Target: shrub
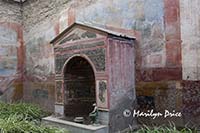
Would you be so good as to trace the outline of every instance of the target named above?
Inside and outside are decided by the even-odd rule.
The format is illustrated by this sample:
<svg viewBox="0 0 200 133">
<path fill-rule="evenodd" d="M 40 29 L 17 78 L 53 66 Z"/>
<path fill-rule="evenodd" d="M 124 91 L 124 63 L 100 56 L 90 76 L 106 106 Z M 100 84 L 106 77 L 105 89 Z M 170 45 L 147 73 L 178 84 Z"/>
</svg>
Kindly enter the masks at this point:
<svg viewBox="0 0 200 133">
<path fill-rule="evenodd" d="M 153 127 L 149 127 L 144 125 L 143 127 L 136 131 L 132 131 L 129 133 L 197 133 L 196 130 L 192 130 L 189 128 L 185 127 L 181 129 L 177 129 L 175 125 L 174 124 L 170 124 L 170 126 L 165 126 L 155 127 L 157 126 Z"/>
<path fill-rule="evenodd" d="M 0 118 L 7 118 L 11 115 L 20 115 L 30 120 L 42 120 L 40 119 L 44 117 L 49 114 L 46 113 L 48 112 L 43 111 L 42 109 L 35 105 L 24 103 L 10 104 L 2 103 L 1 101 L 0 106 Z"/>
<path fill-rule="evenodd" d="M 48 113 L 42 110 L 42 109 L 35 105 L 23 103 L 13 104 L 8 104 L 0 102 L 0 132 L 3 133 L 66 133 L 67 131 L 63 129 L 60 129 L 52 127 L 43 126 L 41 125 L 41 121 L 42 117 L 44 117 L 48 115 Z"/>
</svg>

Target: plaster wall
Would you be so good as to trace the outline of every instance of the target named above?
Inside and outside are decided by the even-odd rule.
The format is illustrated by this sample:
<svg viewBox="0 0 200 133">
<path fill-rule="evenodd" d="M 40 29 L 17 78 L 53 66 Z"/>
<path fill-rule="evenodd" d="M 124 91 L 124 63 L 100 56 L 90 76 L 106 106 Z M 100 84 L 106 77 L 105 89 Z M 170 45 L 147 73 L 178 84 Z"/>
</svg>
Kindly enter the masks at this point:
<svg viewBox="0 0 200 133">
<path fill-rule="evenodd" d="M 121 0 L 111 1 L 113 0 L 105 1 L 101 0 L 75 1 L 60 0 L 56 1 L 37 1 L 31 0 L 24 3 L 23 7 L 24 33 L 25 31 L 24 37 L 26 49 L 26 68 L 27 72 L 26 77 L 27 80 L 24 83 L 24 99 L 31 101 L 37 101 L 33 96 L 34 90 L 42 90 L 45 95 L 39 95 L 37 103 L 44 104 L 40 102 L 42 100 L 47 108 L 52 108 L 55 100 L 51 100 L 54 96 L 54 84 L 52 84 L 54 80 L 54 55 L 52 51 L 52 46 L 48 43 L 52 39 L 64 29 L 75 21 L 84 22 L 97 26 L 105 28 L 107 27 L 112 28 L 123 28 L 138 31 L 135 35 L 138 36 L 140 45 L 139 46 L 140 50 L 138 52 L 141 54 L 139 59 L 138 68 L 151 68 L 164 67 L 166 63 L 165 41 L 164 26 L 164 0 L 127 0 L 125 1 Z"/>
<path fill-rule="evenodd" d="M 181 23 L 180 27 L 181 27 L 182 50 L 182 64 L 183 69 L 182 73 L 184 82 L 183 85 L 183 102 L 184 104 L 183 111 L 185 114 L 186 119 L 188 119 L 191 124 L 195 125 L 196 123 L 200 123 L 200 99 L 199 95 L 200 91 L 199 85 L 200 85 L 199 81 L 200 79 L 200 71 L 199 73 L 200 67 L 200 51 L 199 47 L 200 43 L 200 15 L 199 11 L 200 1 L 196 0 L 191 1 L 187 0 L 181 0 L 180 3 L 180 8 L 181 12 L 180 13 Z"/>
<path fill-rule="evenodd" d="M 200 56 L 199 57 L 200 51 L 200 46 L 199 48 L 200 40 L 200 15 L 199 11 L 200 1 L 196 0 L 191 1 L 187 0 L 182 0 L 180 1 L 181 19 L 181 28 L 182 48 L 182 53 L 183 75 L 183 79 L 186 80 L 200 80 Z"/>
<path fill-rule="evenodd" d="M 0 90 L 1 94 L 0 99 L 6 101 L 12 101 L 19 100 L 22 96 L 23 87 L 22 82 L 23 61 L 23 45 L 22 24 L 22 14 L 21 10 L 20 5 L 16 3 L 8 2 L 1 0 L 0 1 Z"/>
<path fill-rule="evenodd" d="M 187 0 L 109 0 L 58 0 L 54 1 L 46 0 L 28 0 L 22 6 L 16 3 L 8 3 L 2 0 L 0 0 L 0 80 L 10 77 L 15 79 L 16 73 L 20 72 L 19 81 L 23 79 L 23 83 L 17 84 L 19 88 L 23 89 L 23 97 L 25 101 L 34 102 L 39 104 L 49 110 L 54 110 L 54 104 L 55 100 L 54 91 L 55 86 L 54 81 L 55 72 L 53 47 L 49 42 L 71 24 L 75 21 L 78 21 L 105 28 L 123 29 L 134 30 L 134 34 L 137 38 L 136 53 L 136 95 L 145 99 L 144 96 L 153 97 L 156 108 L 161 110 L 166 108 L 179 110 L 185 112 L 188 118 L 195 113 L 194 117 L 199 116 L 198 95 L 193 99 L 189 96 L 194 90 L 198 92 L 200 90 L 191 84 L 199 84 L 199 50 L 198 46 L 199 42 L 199 15 L 198 10 L 200 2 L 196 0 L 191 1 Z M 190 110 L 198 110 L 195 112 L 190 112 Z M 192 80 L 190 83 L 184 80 Z M 197 83 L 192 81 L 197 79 Z M 22 91 L 16 91 L 22 93 Z"/>
</svg>

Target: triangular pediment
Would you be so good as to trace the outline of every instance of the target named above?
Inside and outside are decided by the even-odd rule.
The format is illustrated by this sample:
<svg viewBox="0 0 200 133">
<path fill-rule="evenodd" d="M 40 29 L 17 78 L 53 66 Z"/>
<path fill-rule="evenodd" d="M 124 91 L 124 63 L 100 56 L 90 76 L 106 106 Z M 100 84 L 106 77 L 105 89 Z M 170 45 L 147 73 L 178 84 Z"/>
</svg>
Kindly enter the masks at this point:
<svg viewBox="0 0 200 133">
<path fill-rule="evenodd" d="M 134 40 L 135 38 L 135 37 L 127 33 L 131 32 L 129 31 L 128 31 L 120 29 L 112 28 L 112 30 L 105 28 L 99 27 L 88 25 L 78 23 L 74 23 L 66 29 L 56 37 L 49 43 L 51 43 L 55 45 L 58 45 L 70 42 L 80 41 L 84 40 L 88 40 L 92 39 L 99 38 L 107 37 L 109 35 L 114 36 L 125 39 L 130 39 Z M 131 33 L 132 35 L 132 32 Z"/>
<path fill-rule="evenodd" d="M 77 41 L 81 41 L 93 39 L 101 38 L 105 37 L 105 35 L 100 33 L 95 32 L 95 30 L 92 30 L 92 29 L 79 26 L 76 26 L 75 24 L 75 26 L 71 28 L 71 29 L 61 36 L 60 35 L 60 40 L 58 37 L 58 42 L 55 44 L 60 45 L 67 43 L 69 43 Z"/>
</svg>

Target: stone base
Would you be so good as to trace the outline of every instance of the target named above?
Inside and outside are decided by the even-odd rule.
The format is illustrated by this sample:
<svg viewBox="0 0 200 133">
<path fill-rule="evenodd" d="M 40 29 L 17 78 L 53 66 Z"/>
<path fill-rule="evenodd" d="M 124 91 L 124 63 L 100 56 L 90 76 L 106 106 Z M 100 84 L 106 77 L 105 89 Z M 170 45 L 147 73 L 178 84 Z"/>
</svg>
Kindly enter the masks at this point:
<svg viewBox="0 0 200 133">
<path fill-rule="evenodd" d="M 64 120 L 62 120 L 58 118 L 51 116 L 47 117 L 42 119 L 42 123 L 46 125 L 52 125 L 60 128 L 64 128 L 73 133 L 108 133 L 108 126 L 104 125 L 86 125 L 72 122 Z"/>
<path fill-rule="evenodd" d="M 64 116 L 64 106 L 63 105 L 55 104 L 55 115 L 60 116 Z"/>
</svg>

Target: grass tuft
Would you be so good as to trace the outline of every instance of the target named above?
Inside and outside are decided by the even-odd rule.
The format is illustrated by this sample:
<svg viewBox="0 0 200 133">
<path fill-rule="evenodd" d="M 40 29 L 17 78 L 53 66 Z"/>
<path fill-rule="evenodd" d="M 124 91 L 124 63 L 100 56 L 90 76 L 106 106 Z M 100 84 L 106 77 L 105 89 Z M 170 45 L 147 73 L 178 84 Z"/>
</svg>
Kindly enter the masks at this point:
<svg viewBox="0 0 200 133">
<path fill-rule="evenodd" d="M 168 126 L 162 126 L 158 127 L 160 126 L 149 127 L 145 125 L 143 125 L 143 127 L 136 131 L 131 131 L 128 133 L 197 133 L 197 132 L 196 130 L 192 130 L 186 127 L 185 127 L 181 129 L 180 130 L 176 128 L 175 124 L 171 124 Z"/>
<path fill-rule="evenodd" d="M 24 103 L 11 104 L 7 104 L 2 102 L 0 102 L 0 133 L 65 133 L 69 132 L 63 129 L 60 129 L 52 127 L 42 126 L 41 123 L 41 119 L 46 116 L 49 115 L 48 113 L 42 110 L 42 109 L 35 105 Z"/>
</svg>

